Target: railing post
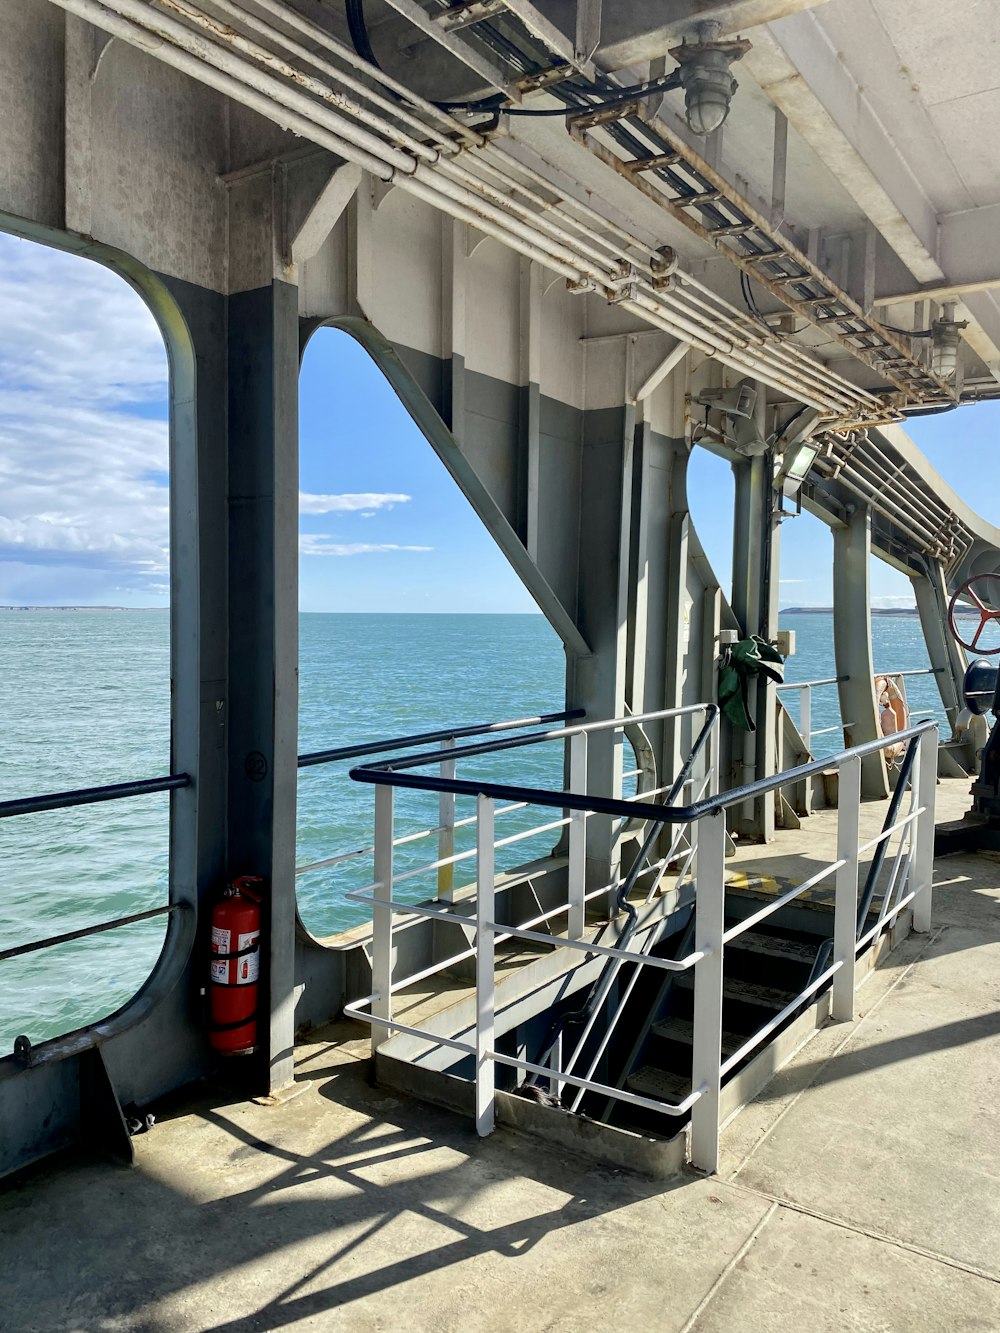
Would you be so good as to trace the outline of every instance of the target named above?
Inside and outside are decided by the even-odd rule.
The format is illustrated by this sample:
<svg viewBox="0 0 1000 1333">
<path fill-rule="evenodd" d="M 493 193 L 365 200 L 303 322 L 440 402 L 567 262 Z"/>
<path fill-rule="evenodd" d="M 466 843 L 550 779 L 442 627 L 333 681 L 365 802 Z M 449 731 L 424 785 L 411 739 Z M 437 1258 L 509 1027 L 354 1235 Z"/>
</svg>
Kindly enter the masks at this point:
<svg viewBox="0 0 1000 1333">
<path fill-rule="evenodd" d="M 832 978 L 831 1014 L 836 1021 L 852 1021 L 855 1015 L 855 984 L 858 902 L 861 759 L 857 755 L 846 758 L 839 769 L 838 786 L 838 814 L 837 859 L 844 862 L 836 872 L 833 962 L 840 965 Z"/>
<path fill-rule="evenodd" d="M 452 857 L 455 852 L 455 794 L 451 792 L 441 792 L 439 798 L 439 816 L 438 861 Z M 437 896 L 439 901 L 449 904 L 454 902 L 454 863 L 437 867 Z M 443 758 L 439 767 L 440 777 L 445 780 L 453 780 L 456 772 L 455 760 Z M 456 748 L 453 736 L 442 740 L 440 747 L 443 753 Z"/>
<path fill-rule="evenodd" d="M 721 716 L 717 711 L 713 721 L 706 748 L 706 760 L 709 770 L 708 774 L 709 778 L 707 796 L 714 796 L 718 794 L 720 782 L 720 750 Z"/>
<path fill-rule="evenodd" d="M 699 820 L 695 950 L 705 954 L 695 965 L 692 1072 L 692 1090 L 702 1089 L 702 1094 L 692 1107 L 690 1157 L 693 1166 L 708 1173 L 717 1172 L 719 1161 L 722 1016 L 724 959 L 723 950 L 725 895 L 725 814 L 721 811 L 704 816 Z"/>
<path fill-rule="evenodd" d="M 799 729 L 806 746 L 807 753 L 811 756 L 811 736 L 812 732 L 811 721 L 811 687 L 807 685 L 800 689 L 800 708 Z"/>
<path fill-rule="evenodd" d="M 568 938 L 581 939 L 585 928 L 586 861 L 587 828 L 586 823 L 586 811 L 570 811 L 570 820 L 568 834 Z M 569 792 L 585 794 L 587 790 L 587 732 L 579 731 L 569 738 Z"/>
<path fill-rule="evenodd" d="M 930 930 L 931 923 L 937 769 L 938 733 L 936 728 L 920 735 L 916 769 L 917 773 L 917 807 L 923 811 L 916 818 L 913 870 L 914 881 L 913 918 L 913 930 L 924 934 Z"/>
<path fill-rule="evenodd" d="M 495 1062 L 492 1055 L 495 1038 L 495 938 L 493 928 L 495 917 L 494 822 L 494 800 L 484 795 L 478 795 L 477 803 L 476 990 L 477 1019 L 476 1024 L 476 1128 L 481 1137 L 493 1132 L 495 1112 Z"/>
<path fill-rule="evenodd" d="M 392 1015 L 393 930 L 391 901 L 392 897 L 394 822 L 394 790 L 392 786 L 379 784 L 375 789 L 374 842 L 374 889 L 372 951 L 372 1013 L 376 1017 L 391 1021 Z M 391 1030 L 380 1024 L 372 1024 L 372 1051 L 391 1034 Z"/>
<path fill-rule="evenodd" d="M 559 1097 L 563 1089 L 563 1085 L 558 1076 L 562 1069 L 563 1049 L 563 1034 L 561 1030 L 557 1035 L 551 1050 L 548 1063 L 552 1073 L 548 1081 L 548 1091 L 552 1096 Z"/>
</svg>

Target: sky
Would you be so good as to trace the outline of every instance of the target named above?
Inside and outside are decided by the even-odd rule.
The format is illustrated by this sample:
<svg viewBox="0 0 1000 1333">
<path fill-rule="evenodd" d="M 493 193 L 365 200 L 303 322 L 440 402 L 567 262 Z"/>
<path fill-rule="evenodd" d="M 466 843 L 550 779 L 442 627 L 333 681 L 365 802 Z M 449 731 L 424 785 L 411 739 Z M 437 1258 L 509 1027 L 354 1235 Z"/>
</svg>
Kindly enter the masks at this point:
<svg viewBox="0 0 1000 1333">
<path fill-rule="evenodd" d="M 167 358 L 158 328 L 142 300 L 123 279 L 94 262 L 0 234 L 0 604 L 165 606 L 168 597 Z M 306 349 L 300 385 L 300 606 L 305 611 L 532 612 L 536 606 L 367 353 L 345 333 L 320 329 Z M 942 476 L 987 519 L 1000 525 L 1000 490 L 990 486 L 1000 419 L 1000 401 L 910 422 L 906 428 Z M 805 513 L 782 524 L 781 605 L 830 605 L 832 540 L 825 525 Z M 725 588 L 731 559 L 731 471 L 724 461 L 696 448 L 688 476 L 693 522 Z M 908 579 L 873 559 L 872 588 L 874 605 L 913 604 Z"/>
</svg>

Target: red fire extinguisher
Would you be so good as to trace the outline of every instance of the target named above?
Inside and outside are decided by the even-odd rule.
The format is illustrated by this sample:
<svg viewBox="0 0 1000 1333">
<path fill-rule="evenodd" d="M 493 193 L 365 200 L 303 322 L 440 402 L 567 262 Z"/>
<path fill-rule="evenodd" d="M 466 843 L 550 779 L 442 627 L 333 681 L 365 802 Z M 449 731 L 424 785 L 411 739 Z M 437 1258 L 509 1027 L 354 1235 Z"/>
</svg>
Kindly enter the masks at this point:
<svg viewBox="0 0 1000 1333">
<path fill-rule="evenodd" d="M 249 1054 L 256 1045 L 261 911 L 260 877 L 242 876 L 233 880 L 213 909 L 211 922 L 210 1005 L 210 1045 L 223 1054 Z"/>
</svg>

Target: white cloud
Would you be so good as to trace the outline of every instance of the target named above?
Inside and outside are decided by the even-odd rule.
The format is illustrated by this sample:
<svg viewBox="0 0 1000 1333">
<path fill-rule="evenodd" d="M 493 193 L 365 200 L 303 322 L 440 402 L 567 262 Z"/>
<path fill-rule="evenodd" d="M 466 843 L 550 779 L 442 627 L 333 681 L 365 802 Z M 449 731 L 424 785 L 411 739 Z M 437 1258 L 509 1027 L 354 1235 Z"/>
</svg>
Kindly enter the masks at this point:
<svg viewBox="0 0 1000 1333">
<path fill-rule="evenodd" d="M 299 510 L 301 514 L 316 515 L 331 513 L 360 513 L 362 517 L 370 517 L 376 510 L 393 508 L 397 504 L 408 503 L 411 499 L 410 495 L 398 493 L 375 493 L 315 494 L 300 492 L 299 501 Z"/>
<path fill-rule="evenodd" d="M 887 595 L 876 595 L 871 598 L 872 606 L 884 608 L 900 607 L 913 609 L 916 605 L 913 594 Z"/>
<path fill-rule="evenodd" d="M 364 554 L 394 552 L 430 552 L 433 547 L 418 545 L 402 545 L 390 543 L 337 543 L 332 541 L 327 534 L 301 534 L 299 546 L 300 556 L 327 556 L 344 557 Z"/>
<path fill-rule="evenodd" d="M 168 426 L 159 419 L 167 393 L 167 359 L 161 336 L 147 307 L 121 278 L 93 262 L 0 235 L 0 529 L 0 550 L 10 578 L 22 581 L 29 566 L 39 571 L 26 582 L 37 600 L 62 600 L 67 594 L 67 563 L 90 567 L 90 586 L 99 598 L 103 569 L 108 590 L 126 585 L 158 598 L 167 566 L 168 518 Z M 2 585 L 0 598 L 11 595 L 10 585 Z"/>
</svg>

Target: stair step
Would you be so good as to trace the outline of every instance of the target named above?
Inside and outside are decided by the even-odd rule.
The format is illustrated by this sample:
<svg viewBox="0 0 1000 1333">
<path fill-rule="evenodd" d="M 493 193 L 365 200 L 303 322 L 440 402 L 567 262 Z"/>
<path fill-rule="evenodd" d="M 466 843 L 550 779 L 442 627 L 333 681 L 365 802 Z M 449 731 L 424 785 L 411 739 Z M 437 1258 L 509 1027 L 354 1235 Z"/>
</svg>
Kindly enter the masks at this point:
<svg viewBox="0 0 1000 1333">
<path fill-rule="evenodd" d="M 669 1103 L 678 1104 L 688 1096 L 691 1090 L 690 1079 L 652 1066 L 644 1066 L 629 1075 L 626 1081 L 626 1089 L 640 1095 L 657 1099 Z"/>
<path fill-rule="evenodd" d="M 693 1042 L 693 1023 L 690 1019 L 671 1017 L 652 1024 L 652 1032 L 658 1037 L 691 1046 Z M 726 1057 L 737 1050 L 746 1040 L 745 1036 L 729 1032 L 722 1031 L 722 1052 Z"/>
<path fill-rule="evenodd" d="M 800 961 L 811 966 L 815 958 L 821 942 L 818 937 L 813 945 L 794 940 L 759 934 L 748 931 L 726 945 L 726 951 L 739 950 L 786 961 Z"/>
<path fill-rule="evenodd" d="M 726 978 L 723 987 L 723 999 L 779 1010 L 785 1007 L 793 995 L 789 992 L 734 978 Z M 680 974 L 675 984 L 679 989 L 693 990 L 694 979 L 690 971 Z"/>
</svg>

